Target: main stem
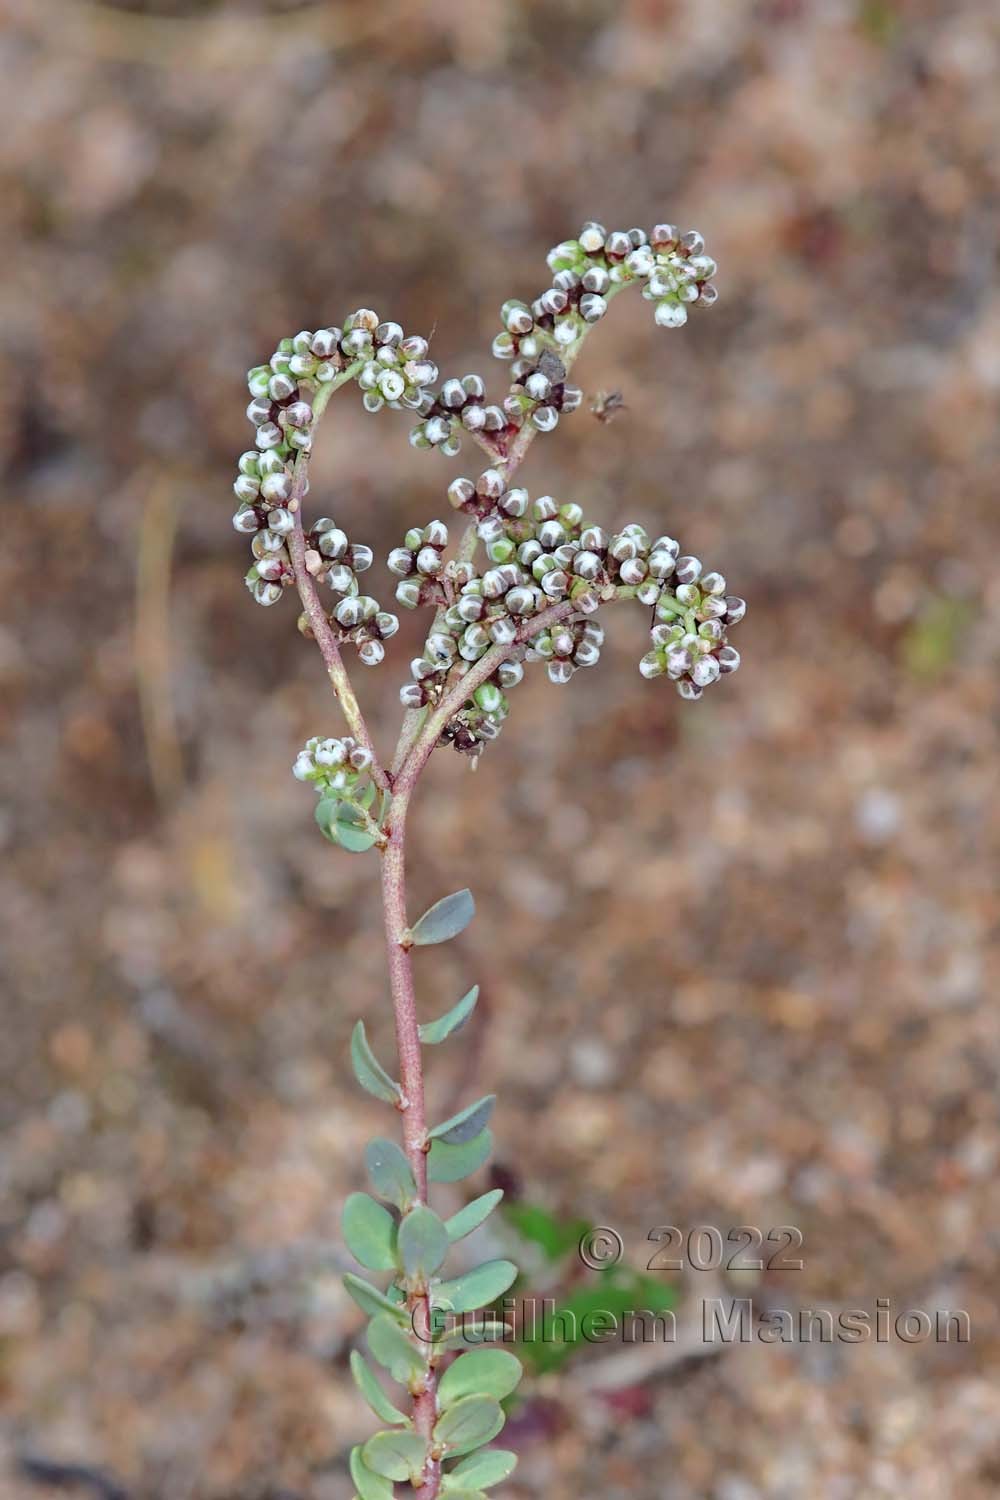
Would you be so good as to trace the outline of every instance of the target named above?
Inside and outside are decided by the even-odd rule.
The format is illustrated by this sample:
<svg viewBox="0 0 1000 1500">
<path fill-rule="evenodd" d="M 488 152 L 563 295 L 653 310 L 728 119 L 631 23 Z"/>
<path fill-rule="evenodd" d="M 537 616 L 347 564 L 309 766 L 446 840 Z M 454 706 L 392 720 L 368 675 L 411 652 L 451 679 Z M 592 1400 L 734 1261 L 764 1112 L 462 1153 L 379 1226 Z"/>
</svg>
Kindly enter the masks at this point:
<svg viewBox="0 0 1000 1500">
<path fill-rule="evenodd" d="M 405 843 L 406 819 L 413 782 L 395 792 L 388 817 L 388 840 L 382 851 L 381 879 L 388 964 L 395 1021 L 402 1101 L 400 1106 L 404 1149 L 417 1185 L 417 1202 L 427 1202 L 426 1114 L 423 1073 L 405 895 Z M 421 1390 L 413 1398 L 412 1418 L 416 1432 L 430 1441 L 437 1418 L 436 1370 L 428 1361 Z M 435 1500 L 440 1490 L 441 1461 L 428 1458 L 421 1483 L 414 1491 L 419 1500 Z M 411 1293 L 409 1304 L 414 1327 L 426 1337 L 430 1332 L 430 1305 L 427 1290 Z"/>
</svg>

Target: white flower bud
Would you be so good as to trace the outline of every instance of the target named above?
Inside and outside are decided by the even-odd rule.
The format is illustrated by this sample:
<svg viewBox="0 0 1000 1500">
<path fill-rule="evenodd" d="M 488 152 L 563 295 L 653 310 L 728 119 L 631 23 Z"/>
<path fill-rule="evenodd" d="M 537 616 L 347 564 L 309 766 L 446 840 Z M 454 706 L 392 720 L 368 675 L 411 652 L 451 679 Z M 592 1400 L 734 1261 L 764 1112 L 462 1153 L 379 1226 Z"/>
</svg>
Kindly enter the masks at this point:
<svg viewBox="0 0 1000 1500">
<path fill-rule="evenodd" d="M 678 681 L 676 685 L 679 695 L 683 698 L 690 701 L 697 701 L 702 695 L 703 689 L 690 679 L 685 678 Z"/>
<path fill-rule="evenodd" d="M 271 401 L 265 398 L 259 398 L 250 402 L 246 409 L 246 416 L 253 425 L 259 427 L 270 421 L 273 408 Z"/>
<path fill-rule="evenodd" d="M 256 513 L 252 507 L 248 506 L 234 513 L 232 520 L 233 527 L 239 534 L 254 534 L 260 529 L 261 525 Z"/>
<path fill-rule="evenodd" d="M 283 470 L 280 472 L 267 475 L 260 484 L 260 491 L 264 500 L 274 504 L 278 504 L 288 499 L 291 493 L 291 482 L 289 474 Z"/>
<path fill-rule="evenodd" d="M 509 689 L 520 683 L 524 675 L 523 665 L 518 661 L 509 661 L 501 664 L 497 671 L 497 678 L 502 689 Z"/>
<path fill-rule="evenodd" d="M 700 687 L 704 688 L 717 680 L 720 674 L 720 665 L 716 657 L 712 655 L 706 655 L 695 662 L 691 670 L 692 680 Z"/>
<path fill-rule="evenodd" d="M 636 586 L 642 582 L 647 575 L 647 566 L 644 558 L 627 558 L 620 565 L 620 576 L 622 583 L 628 586 Z"/>
<path fill-rule="evenodd" d="M 346 563 L 335 563 L 329 570 L 326 581 L 332 591 L 347 594 L 355 585 L 355 578 L 352 570 Z"/>
<path fill-rule="evenodd" d="M 650 680 L 662 675 L 665 670 L 660 654 L 654 650 L 644 655 L 639 662 L 639 672 L 645 679 Z"/>
<path fill-rule="evenodd" d="M 576 318 L 571 316 L 563 319 L 556 323 L 553 333 L 554 340 L 562 346 L 566 347 L 573 344 L 577 340 L 580 330 Z"/>
<path fill-rule="evenodd" d="M 555 684 L 563 685 L 569 682 L 575 671 L 573 663 L 567 659 L 556 659 L 549 662 L 547 669 L 549 679 Z"/>
<path fill-rule="evenodd" d="M 369 667 L 379 665 L 384 660 L 385 650 L 381 640 L 371 639 L 361 643 L 358 649 L 358 655 L 361 663 Z"/>
<path fill-rule="evenodd" d="M 301 781 L 308 781 L 314 776 L 316 769 L 312 757 L 307 751 L 303 750 L 298 755 L 293 766 L 293 776 Z"/>
<path fill-rule="evenodd" d="M 579 306 L 580 314 L 587 323 L 594 323 L 602 319 L 607 310 L 607 303 L 604 297 L 597 294 L 589 293 L 582 297 Z"/>
<path fill-rule="evenodd" d="M 540 406 L 533 411 L 531 419 L 536 428 L 543 432 L 551 431 L 557 426 L 559 419 L 559 413 L 555 406 Z"/>
<path fill-rule="evenodd" d="M 674 328 L 682 326 L 687 320 L 687 313 L 683 304 L 666 301 L 662 301 L 657 304 L 654 316 L 657 326 Z"/>
<path fill-rule="evenodd" d="M 257 428 L 255 439 L 258 447 L 263 450 L 279 447 L 283 440 L 282 431 L 275 422 L 266 422 Z"/>
<path fill-rule="evenodd" d="M 242 501 L 248 502 L 254 500 L 260 492 L 260 481 L 249 475 L 241 474 L 234 483 L 233 488 L 235 494 Z"/>
<path fill-rule="evenodd" d="M 734 625 L 740 622 L 746 614 L 746 601 L 736 596 L 727 596 L 725 599 L 727 624 Z"/>
<path fill-rule="evenodd" d="M 415 560 L 417 571 L 426 576 L 431 577 L 440 572 L 443 565 L 443 561 L 439 551 L 431 546 L 425 546 L 420 548 Z"/>
<path fill-rule="evenodd" d="M 253 597 L 258 604 L 268 607 L 278 602 L 283 592 L 280 584 L 262 580 L 254 586 Z"/>
<path fill-rule="evenodd" d="M 496 644 L 503 645 L 512 644 L 516 637 L 516 628 L 512 620 L 506 616 L 500 616 L 490 622 L 487 628 L 492 641 Z"/>
<path fill-rule="evenodd" d="M 678 678 L 690 670 L 693 664 L 693 659 L 689 650 L 681 645 L 667 651 L 666 660 L 666 668 L 669 675 L 673 678 Z"/>
<path fill-rule="evenodd" d="M 720 673 L 729 674 L 738 670 L 741 660 L 740 653 L 728 643 L 719 650 L 717 657 Z"/>
<path fill-rule="evenodd" d="M 342 558 L 346 554 L 349 544 L 348 535 L 342 530 L 334 526 L 320 533 L 317 543 L 318 550 L 324 557 L 335 560 Z"/>
<path fill-rule="evenodd" d="M 390 553 L 387 560 L 387 565 L 390 572 L 399 577 L 406 578 L 414 571 L 415 562 L 411 552 L 405 548 L 394 548 Z"/>
<path fill-rule="evenodd" d="M 418 683 L 406 683 L 400 688 L 399 697 L 403 708 L 420 708 L 424 702 L 424 690 Z"/>
<path fill-rule="evenodd" d="M 406 386 L 404 378 L 398 371 L 390 369 L 384 369 L 378 377 L 378 389 L 381 395 L 386 401 L 395 402 L 401 398 L 405 390 Z"/>
<path fill-rule="evenodd" d="M 595 221 L 588 221 L 582 228 L 579 238 L 579 246 L 587 255 L 600 253 L 604 248 L 607 232 L 604 226 Z"/>
</svg>

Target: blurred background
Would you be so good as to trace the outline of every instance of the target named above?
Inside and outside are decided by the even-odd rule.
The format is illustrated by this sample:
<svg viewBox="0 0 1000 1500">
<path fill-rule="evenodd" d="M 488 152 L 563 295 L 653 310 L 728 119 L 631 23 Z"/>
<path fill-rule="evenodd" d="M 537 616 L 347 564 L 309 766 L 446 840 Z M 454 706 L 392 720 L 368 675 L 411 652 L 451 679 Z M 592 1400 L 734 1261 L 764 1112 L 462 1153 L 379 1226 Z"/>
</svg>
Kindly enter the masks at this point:
<svg viewBox="0 0 1000 1500">
<path fill-rule="evenodd" d="M 479 1084 L 499 1092 L 497 1173 L 520 1210 L 501 1225 L 540 1286 L 594 1287 L 571 1250 L 577 1220 L 618 1229 L 631 1270 L 644 1273 L 656 1225 L 799 1227 L 803 1269 L 727 1280 L 722 1271 L 651 1272 L 674 1300 L 680 1332 L 674 1349 L 585 1348 L 533 1371 L 508 1431 L 522 1464 L 505 1494 L 644 1500 L 992 1496 L 1000 1491 L 997 905 L 998 396 L 1000 392 L 1000 16 L 991 0 L 486 0 L 300 5 L 4 0 L 0 379 L 3 479 L 0 1121 L 0 1491 L 16 1500 L 64 1492 L 142 1500 L 348 1500 L 345 1451 L 369 1421 L 344 1371 L 360 1318 L 340 1292 L 339 1208 L 382 1113 L 349 1079 L 345 1043 L 359 1013 L 384 1053 L 391 1036 L 373 861 L 330 850 L 289 767 L 305 736 L 339 729 L 318 658 L 296 635 L 293 605 L 264 614 L 243 588 L 246 546 L 230 529 L 234 458 L 247 444 L 244 373 L 289 332 L 330 323 L 362 304 L 426 333 L 445 375 L 477 369 L 506 389 L 488 351 L 501 300 L 540 292 L 547 248 L 593 216 L 614 227 L 667 219 L 700 229 L 719 264 L 720 303 L 679 332 L 656 330 L 641 298 L 619 301 L 577 367 L 587 394 L 620 389 L 628 409 L 603 425 L 584 408 L 533 448 L 523 479 L 614 527 L 635 518 L 671 532 L 749 600 L 741 672 L 692 706 L 638 676 L 642 612 L 612 619 L 603 667 L 562 691 L 530 676 L 478 771 L 442 750 L 426 776 L 411 839 L 413 909 L 469 884 L 480 914 L 466 935 L 419 967 L 425 1016 L 478 980 L 484 997 L 474 1025 L 431 1063 L 436 1114 Z M 368 417 L 345 390 L 324 423 L 313 474 L 314 502 L 383 555 L 409 525 L 446 513 L 445 484 L 482 466 L 471 446 L 454 462 L 409 449 L 405 417 Z M 966 1309 L 973 1342 L 700 1346 L 699 1301 L 737 1287 L 763 1307 Z M 359 684 L 383 745 L 392 736 L 410 639 Z"/>
</svg>

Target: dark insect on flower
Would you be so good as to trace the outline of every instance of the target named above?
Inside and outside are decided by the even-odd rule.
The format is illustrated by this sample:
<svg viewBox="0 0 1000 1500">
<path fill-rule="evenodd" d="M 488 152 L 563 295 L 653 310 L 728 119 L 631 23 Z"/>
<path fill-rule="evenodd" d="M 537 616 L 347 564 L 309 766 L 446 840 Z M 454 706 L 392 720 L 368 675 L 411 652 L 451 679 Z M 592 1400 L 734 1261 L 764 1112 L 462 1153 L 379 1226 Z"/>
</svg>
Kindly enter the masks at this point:
<svg viewBox="0 0 1000 1500">
<path fill-rule="evenodd" d="M 628 409 L 622 393 L 619 389 L 609 392 L 598 392 L 590 404 L 590 410 L 593 416 L 599 421 L 606 424 L 612 421 L 618 413 Z"/>
</svg>

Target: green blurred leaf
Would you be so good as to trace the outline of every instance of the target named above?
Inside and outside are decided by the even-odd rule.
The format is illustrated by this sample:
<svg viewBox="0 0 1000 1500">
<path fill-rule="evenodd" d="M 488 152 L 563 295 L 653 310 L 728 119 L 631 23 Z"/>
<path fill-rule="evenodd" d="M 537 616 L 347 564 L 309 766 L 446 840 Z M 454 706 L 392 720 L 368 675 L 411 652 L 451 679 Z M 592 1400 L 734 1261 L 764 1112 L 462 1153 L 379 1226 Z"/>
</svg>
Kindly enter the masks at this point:
<svg viewBox="0 0 1000 1500">
<path fill-rule="evenodd" d="M 427 1449 L 425 1439 L 412 1432 L 384 1431 L 377 1433 L 363 1445 L 362 1454 L 365 1464 L 373 1471 L 395 1481 L 411 1480 L 418 1483 L 425 1462 Z"/>
<path fill-rule="evenodd" d="M 353 1193 L 345 1202 L 342 1213 L 342 1228 L 346 1244 L 351 1253 L 360 1264 L 371 1270 L 396 1270 L 398 1264 L 396 1254 L 396 1224 L 391 1214 L 371 1197 L 363 1193 Z"/>
<path fill-rule="evenodd" d="M 491 1094 L 484 1097 L 464 1108 L 448 1119 L 429 1130 L 428 1135 L 431 1140 L 440 1140 L 449 1145 L 460 1145 L 470 1141 L 479 1135 L 489 1122 L 496 1104 L 496 1096 Z"/>
<path fill-rule="evenodd" d="M 408 1161 L 403 1152 L 394 1142 L 379 1138 L 370 1142 L 366 1148 L 365 1156 L 368 1173 L 374 1187 L 379 1196 L 405 1212 L 417 1195 L 416 1183 Z"/>
<path fill-rule="evenodd" d="M 478 1000 L 479 988 L 477 984 L 445 1014 L 436 1020 L 419 1027 L 420 1041 L 426 1044 L 438 1044 L 444 1041 L 447 1037 L 460 1029 L 471 1014 Z"/>
<path fill-rule="evenodd" d="M 482 1489 L 489 1488 L 504 1481 L 514 1471 L 518 1457 L 512 1452 L 500 1449 L 490 1449 L 465 1458 L 442 1478 L 442 1488 L 449 1493 L 458 1485 Z"/>
<path fill-rule="evenodd" d="M 543 1207 L 522 1202 L 511 1202 L 504 1206 L 503 1217 L 523 1239 L 539 1245 L 548 1260 L 555 1261 L 577 1247 L 583 1234 L 591 1227 L 586 1220 L 574 1219 L 560 1219 Z"/>
<path fill-rule="evenodd" d="M 440 1282 L 433 1290 L 433 1303 L 455 1313 L 469 1312 L 486 1307 L 506 1292 L 516 1279 L 517 1267 L 510 1261 L 501 1259 L 486 1262 L 458 1277 Z"/>
<path fill-rule="evenodd" d="M 351 1373 L 360 1392 L 377 1417 L 387 1423 L 398 1423 L 409 1426 L 411 1420 L 391 1402 L 363 1357 L 358 1351 L 352 1351 L 350 1358 Z"/>
<path fill-rule="evenodd" d="M 903 638 L 902 647 L 904 665 L 913 676 L 925 680 L 932 680 L 943 675 L 957 657 L 972 620 L 972 608 L 967 600 L 939 597 L 927 602 Z"/>
<path fill-rule="evenodd" d="M 407 1384 L 411 1376 L 425 1369 L 425 1359 L 410 1340 L 397 1320 L 385 1313 L 370 1320 L 367 1331 L 367 1341 L 372 1354 L 394 1379 L 402 1384 Z"/>
<path fill-rule="evenodd" d="M 449 940 L 462 932 L 472 919 L 475 909 L 472 894 L 467 888 L 440 899 L 418 919 L 411 930 L 413 945 L 430 945 Z"/>
<path fill-rule="evenodd" d="M 437 1140 L 432 1141 L 427 1157 L 428 1178 L 435 1182 L 454 1182 L 466 1177 L 479 1168 L 487 1159 L 492 1151 L 493 1139 L 490 1130 L 484 1130 L 470 1141 L 456 1145 Z"/>
<path fill-rule="evenodd" d="M 544 1373 L 556 1370 L 582 1345 L 587 1343 L 584 1320 L 608 1314 L 620 1324 L 629 1315 L 647 1312 L 654 1315 L 667 1311 L 676 1305 L 677 1292 L 668 1282 L 622 1268 L 599 1273 L 595 1281 L 580 1285 L 554 1306 L 545 1305 L 536 1326 L 524 1325 L 517 1351 L 535 1373 Z M 525 1335 L 527 1327 L 531 1327 L 530 1337 Z"/>
<path fill-rule="evenodd" d="M 425 1280 L 439 1268 L 447 1255 L 449 1240 L 445 1224 L 427 1205 L 417 1204 L 401 1221 L 398 1233 L 398 1251 L 404 1270 L 409 1278 L 421 1277 Z"/>
<path fill-rule="evenodd" d="M 470 1395 L 458 1401 L 438 1419 L 433 1432 L 434 1441 L 447 1446 L 449 1453 L 455 1456 L 465 1453 L 490 1441 L 502 1429 L 505 1419 L 503 1411 L 495 1400 L 488 1396 Z"/>
<path fill-rule="evenodd" d="M 361 1447 L 356 1447 L 351 1450 L 349 1464 L 351 1478 L 360 1500 L 393 1500 L 393 1486 L 389 1480 L 372 1471 L 365 1463 Z"/>
<path fill-rule="evenodd" d="M 357 1080 L 365 1090 L 385 1102 L 396 1104 L 402 1093 L 400 1085 L 390 1076 L 378 1061 L 369 1045 L 363 1020 L 358 1020 L 352 1033 L 350 1048 L 352 1065 Z"/>
<path fill-rule="evenodd" d="M 361 1278 L 351 1273 L 346 1273 L 341 1277 L 345 1288 L 360 1308 L 370 1317 L 387 1312 L 402 1324 L 408 1324 L 409 1318 L 405 1307 L 391 1301 L 380 1291 Z"/>
<path fill-rule="evenodd" d="M 514 1390 L 521 1378 L 523 1371 L 521 1363 L 516 1356 L 506 1350 L 494 1349 L 474 1350 L 459 1356 L 444 1372 L 438 1388 L 438 1398 L 442 1409 L 454 1404 L 460 1399 L 471 1394 L 487 1395 L 501 1402 Z"/>
<path fill-rule="evenodd" d="M 454 1214 L 444 1223 L 450 1241 L 454 1243 L 472 1232 L 481 1225 L 503 1198 L 503 1189 L 494 1189 L 478 1197 Z"/>
</svg>

